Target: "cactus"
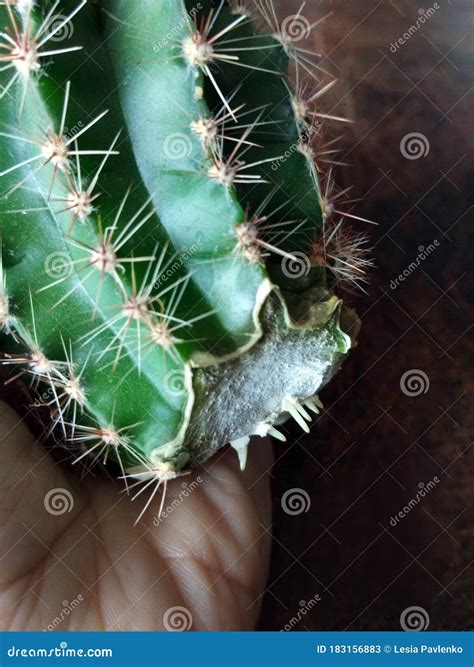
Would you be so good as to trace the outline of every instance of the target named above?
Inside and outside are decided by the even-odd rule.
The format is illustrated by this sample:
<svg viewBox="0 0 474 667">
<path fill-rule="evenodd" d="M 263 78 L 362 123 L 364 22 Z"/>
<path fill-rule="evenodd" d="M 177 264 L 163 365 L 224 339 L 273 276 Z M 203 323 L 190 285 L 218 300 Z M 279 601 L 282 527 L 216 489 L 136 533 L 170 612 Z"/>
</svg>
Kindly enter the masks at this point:
<svg viewBox="0 0 474 667">
<path fill-rule="evenodd" d="M 258 0 L 250 13 L 242 3 L 109 0 L 105 3 L 6 1 L 0 7 L 0 210 L 2 245 L 0 319 L 4 363 L 29 386 L 36 407 L 48 408 L 51 424 L 76 462 L 111 463 L 128 486 L 156 493 L 160 484 L 192 470 L 229 442 L 236 448 L 243 467 L 250 435 L 284 437 L 275 426 L 290 415 L 305 429 L 321 405 L 316 393 L 330 379 L 353 344 L 356 319 L 333 290 L 347 282 L 361 287 L 369 264 L 364 234 L 350 235 L 334 189 L 332 171 L 320 187 L 321 168 L 334 150 L 321 142 L 322 113 L 312 106 L 333 83 L 324 80 L 312 93 L 301 89 L 297 80 L 318 63 L 283 36 L 271 3 Z M 296 88 L 287 77 L 290 63 L 296 70 Z"/>
</svg>

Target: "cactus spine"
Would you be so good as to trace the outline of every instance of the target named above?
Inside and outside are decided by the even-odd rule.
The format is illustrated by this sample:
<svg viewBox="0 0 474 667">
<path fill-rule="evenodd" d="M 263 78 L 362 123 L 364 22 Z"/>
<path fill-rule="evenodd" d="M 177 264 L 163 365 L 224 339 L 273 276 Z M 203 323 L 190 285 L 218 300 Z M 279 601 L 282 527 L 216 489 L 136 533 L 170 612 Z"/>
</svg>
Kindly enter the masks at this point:
<svg viewBox="0 0 474 667">
<path fill-rule="evenodd" d="M 59 430 L 75 461 L 115 461 L 128 485 L 142 482 L 153 488 L 207 460 L 220 447 L 233 442 L 244 465 L 247 441 L 251 435 L 283 437 L 275 427 L 282 414 L 293 416 L 304 429 L 320 405 L 316 394 L 334 373 L 353 342 L 340 325 L 342 301 L 331 291 L 335 279 L 361 285 L 368 265 L 365 236 L 348 234 L 342 212 L 336 213 L 331 174 L 324 195 L 320 187 L 320 162 L 333 152 L 320 142 L 322 115 L 312 104 L 333 84 L 325 80 L 314 93 L 292 88 L 287 77 L 289 62 L 295 66 L 298 80 L 313 61 L 286 39 L 270 2 L 254 3 L 270 32 L 261 32 L 241 3 L 187 2 L 181 0 L 84 2 L 37 3 L 8 1 L 0 8 L 2 39 L 0 46 L 0 160 L 2 256 L 0 295 L 3 360 L 29 383 L 39 405 L 48 406 L 53 426 Z"/>
</svg>

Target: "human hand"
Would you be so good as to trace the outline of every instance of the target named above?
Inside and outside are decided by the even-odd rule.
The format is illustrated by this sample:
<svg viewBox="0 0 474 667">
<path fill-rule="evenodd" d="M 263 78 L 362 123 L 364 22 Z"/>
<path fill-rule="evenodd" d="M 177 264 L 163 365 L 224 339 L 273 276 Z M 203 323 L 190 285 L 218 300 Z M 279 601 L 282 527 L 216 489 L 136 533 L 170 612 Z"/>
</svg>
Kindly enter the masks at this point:
<svg viewBox="0 0 474 667">
<path fill-rule="evenodd" d="M 260 439 L 251 447 L 246 472 L 241 472 L 234 451 L 225 451 L 210 461 L 207 469 L 168 483 L 165 508 L 170 508 L 165 517 L 157 521 L 160 491 L 138 524 L 133 526 L 146 499 L 141 497 L 133 504 L 125 494 L 118 494 L 117 483 L 98 471 L 81 479 L 56 463 L 48 452 L 36 442 L 16 413 L 4 403 L 0 403 L 0 623 L 1 630 L 166 630 L 183 628 L 197 630 L 249 630 L 257 623 L 260 597 L 266 580 L 270 541 L 270 505 L 268 471 L 271 464 L 271 444 Z"/>
</svg>

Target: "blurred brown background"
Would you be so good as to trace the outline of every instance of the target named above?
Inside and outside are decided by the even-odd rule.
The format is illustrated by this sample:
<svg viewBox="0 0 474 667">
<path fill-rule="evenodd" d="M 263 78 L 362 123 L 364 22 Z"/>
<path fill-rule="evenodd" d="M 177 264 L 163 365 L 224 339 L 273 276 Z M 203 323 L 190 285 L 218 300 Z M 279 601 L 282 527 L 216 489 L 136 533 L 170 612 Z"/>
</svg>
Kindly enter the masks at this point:
<svg viewBox="0 0 474 667">
<path fill-rule="evenodd" d="M 472 150 L 469 122 L 472 112 L 472 3 L 464 0 L 421 3 L 401 0 L 310 0 L 304 10 L 311 22 L 331 11 L 333 15 L 311 32 L 315 48 L 326 54 L 321 63 L 340 79 L 334 96 L 325 98 L 325 109 L 357 120 L 346 132 L 340 159 L 353 165 L 338 170 L 339 185 L 354 185 L 354 196 L 362 197 L 356 213 L 379 222 L 372 231 L 376 265 L 368 295 L 354 301 L 363 323 L 360 344 L 335 380 L 321 395 L 325 408 L 309 437 L 291 426 L 290 445 L 276 445 L 277 462 L 273 471 L 274 515 L 274 542 L 269 585 L 264 596 L 260 629 L 278 630 L 298 616 L 294 630 L 400 629 L 400 614 L 412 605 L 424 608 L 431 630 L 473 628 L 474 576 L 470 567 L 474 550 L 472 514 L 472 371 L 472 263 L 474 236 L 472 217 Z M 285 514 L 280 503 L 284 492 L 296 488 L 304 490 L 310 498 L 309 511 L 296 515 Z M 410 160 L 403 156 L 400 143 L 411 133 L 421 133 L 425 156 Z M 403 373 L 417 370 L 425 393 L 410 397 L 400 389 Z M 390 283 L 414 261 L 422 248 L 435 243 L 435 251 L 398 286 Z M 389 521 L 435 477 L 431 490 L 394 527 Z M 400 48 L 390 47 L 430 8 L 436 9 Z M 284 15 L 296 14 L 301 2 L 275 2 Z M 318 604 L 307 603 L 318 594 Z"/>
</svg>

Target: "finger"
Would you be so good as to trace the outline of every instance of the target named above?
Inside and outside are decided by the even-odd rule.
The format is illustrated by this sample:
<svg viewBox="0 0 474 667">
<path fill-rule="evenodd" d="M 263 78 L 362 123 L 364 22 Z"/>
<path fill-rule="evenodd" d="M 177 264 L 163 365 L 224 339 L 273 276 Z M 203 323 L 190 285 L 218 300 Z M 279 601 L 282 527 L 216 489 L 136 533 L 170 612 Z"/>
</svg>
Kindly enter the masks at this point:
<svg viewBox="0 0 474 667">
<path fill-rule="evenodd" d="M 68 482 L 61 469 L 52 459 L 46 449 L 36 442 L 22 419 L 6 403 L 0 402 L 0 492 L 2 500 L 0 507 L 0 574 L 3 587 L 15 580 L 19 580 L 34 570 L 48 552 L 49 546 L 75 517 L 81 506 L 76 492 Z"/>
<path fill-rule="evenodd" d="M 229 447 L 221 452 L 203 468 L 192 475 L 169 482 L 162 515 L 158 516 L 160 498 L 154 500 L 139 527 L 161 557 L 154 560 L 154 584 L 144 595 L 134 598 L 128 609 L 122 609 L 118 627 L 127 627 L 127 623 L 147 623 L 148 619 L 142 617 L 150 607 L 152 597 L 160 602 L 161 613 L 160 624 L 168 609 L 184 607 L 193 618 L 193 629 L 245 630 L 254 628 L 257 622 L 262 595 L 267 577 L 270 543 L 271 506 L 269 488 L 269 472 L 272 460 L 271 442 L 259 439 L 250 446 L 247 469 L 242 474 L 236 454 Z M 170 581 L 177 583 L 174 588 L 169 585 Z M 125 572 L 118 572 L 119 577 L 125 576 Z M 123 561 L 118 567 L 126 567 Z"/>
</svg>

